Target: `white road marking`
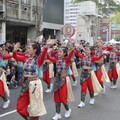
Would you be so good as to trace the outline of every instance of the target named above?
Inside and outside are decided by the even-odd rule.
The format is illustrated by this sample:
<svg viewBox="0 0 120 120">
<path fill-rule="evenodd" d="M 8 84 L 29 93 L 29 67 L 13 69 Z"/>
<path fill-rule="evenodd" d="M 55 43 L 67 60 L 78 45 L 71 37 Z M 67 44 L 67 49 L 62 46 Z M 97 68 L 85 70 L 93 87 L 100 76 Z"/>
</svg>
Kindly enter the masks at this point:
<svg viewBox="0 0 120 120">
<path fill-rule="evenodd" d="M 16 110 L 14 110 L 9 112 L 8 112 L 0 115 L 0 118 L 5 116 L 16 112 Z"/>
</svg>

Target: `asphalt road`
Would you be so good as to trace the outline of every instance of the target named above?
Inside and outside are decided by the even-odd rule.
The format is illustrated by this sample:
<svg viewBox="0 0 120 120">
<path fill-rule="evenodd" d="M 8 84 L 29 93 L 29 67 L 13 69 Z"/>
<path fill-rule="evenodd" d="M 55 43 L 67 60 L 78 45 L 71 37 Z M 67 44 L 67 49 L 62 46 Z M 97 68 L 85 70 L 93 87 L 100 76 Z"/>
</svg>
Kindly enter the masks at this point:
<svg viewBox="0 0 120 120">
<path fill-rule="evenodd" d="M 110 87 L 110 83 L 105 83 L 106 87 L 106 91 L 105 95 L 100 94 L 99 96 L 95 97 L 95 104 L 93 105 L 89 105 L 89 94 L 87 94 L 85 104 L 86 102 L 86 106 L 83 108 L 79 108 L 77 107 L 80 101 L 80 89 L 79 80 L 78 78 L 78 82 L 76 87 L 73 87 L 73 91 L 75 96 L 75 101 L 70 103 L 70 108 L 72 109 L 71 116 L 68 120 L 119 120 L 120 118 L 120 80 L 118 80 L 118 84 L 117 82 L 118 88 L 116 89 L 111 89 Z M 17 89 L 11 89 L 11 96 L 10 98 L 11 102 L 9 108 L 4 110 L 5 109 L 2 109 L 3 102 L 1 98 L 0 100 L 0 120 L 23 120 L 23 118 L 15 111 L 16 105 L 16 101 L 18 97 L 20 91 L 20 87 Z M 41 117 L 40 120 L 51 120 L 55 113 L 55 108 L 53 100 L 53 94 L 51 93 L 48 94 L 44 93 L 44 100 L 47 111 L 47 114 Z M 62 120 L 66 120 L 64 117 L 64 113 L 65 111 L 63 105 L 62 107 L 62 113 L 61 111 L 62 116 Z M 43 83 L 43 86 L 45 92 L 46 87 L 45 83 Z"/>
</svg>

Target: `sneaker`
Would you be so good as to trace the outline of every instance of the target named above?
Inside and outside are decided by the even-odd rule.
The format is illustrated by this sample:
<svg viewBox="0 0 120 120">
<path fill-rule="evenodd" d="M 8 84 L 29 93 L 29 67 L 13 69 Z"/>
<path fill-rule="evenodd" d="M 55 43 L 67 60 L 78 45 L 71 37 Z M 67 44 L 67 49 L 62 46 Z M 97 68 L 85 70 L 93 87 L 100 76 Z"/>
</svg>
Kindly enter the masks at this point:
<svg viewBox="0 0 120 120">
<path fill-rule="evenodd" d="M 113 86 L 113 82 L 111 82 L 111 86 Z"/>
<path fill-rule="evenodd" d="M 46 91 L 45 89 L 45 93 L 50 93 L 51 91 L 51 89 L 47 89 Z"/>
<path fill-rule="evenodd" d="M 93 105 L 95 102 L 94 98 L 91 98 L 89 104 Z"/>
<path fill-rule="evenodd" d="M 6 100 L 8 101 L 4 102 L 3 108 L 5 109 L 9 107 L 10 101 L 11 100 Z"/>
<path fill-rule="evenodd" d="M 56 113 L 54 117 L 53 116 L 52 120 L 57 120 L 61 119 L 61 114 Z"/>
<path fill-rule="evenodd" d="M 77 80 L 75 80 L 73 84 L 73 86 L 76 86 L 77 84 Z"/>
<path fill-rule="evenodd" d="M 10 82 L 7 81 L 7 85 L 10 85 Z"/>
<path fill-rule="evenodd" d="M 78 108 L 80 108 L 85 107 L 85 103 L 81 101 L 79 105 L 78 104 Z"/>
<path fill-rule="evenodd" d="M 113 88 L 113 85 L 111 85 L 110 88 Z"/>
<path fill-rule="evenodd" d="M 103 86 L 102 93 L 104 96 L 105 92 L 105 86 Z"/>
<path fill-rule="evenodd" d="M 14 88 L 18 89 L 16 88 L 18 88 L 18 84 L 16 80 L 14 80 Z"/>
<path fill-rule="evenodd" d="M 18 87 L 18 85 L 16 84 L 14 84 L 14 88 L 17 89 Z"/>
<path fill-rule="evenodd" d="M 98 96 L 98 93 L 94 93 L 94 96 Z"/>
<path fill-rule="evenodd" d="M 111 87 L 112 89 L 116 89 L 117 87 L 117 85 L 112 85 Z"/>
<path fill-rule="evenodd" d="M 69 118 L 71 114 L 71 109 L 67 110 L 69 111 L 66 111 L 64 116 L 66 117 L 64 118 Z"/>
</svg>

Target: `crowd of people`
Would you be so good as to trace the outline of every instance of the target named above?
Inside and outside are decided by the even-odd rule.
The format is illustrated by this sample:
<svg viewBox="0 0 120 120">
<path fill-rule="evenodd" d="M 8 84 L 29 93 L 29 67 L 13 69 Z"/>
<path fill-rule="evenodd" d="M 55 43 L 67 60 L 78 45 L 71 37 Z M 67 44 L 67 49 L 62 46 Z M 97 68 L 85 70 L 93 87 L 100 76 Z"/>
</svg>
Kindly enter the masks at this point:
<svg viewBox="0 0 120 120">
<path fill-rule="evenodd" d="M 78 108 L 85 107 L 85 97 L 87 93 L 87 88 L 90 96 L 90 105 L 94 105 L 95 101 L 94 97 L 100 93 L 105 94 L 105 87 L 104 82 L 111 82 L 111 88 L 113 89 L 117 88 L 117 81 L 120 74 L 119 57 L 120 56 L 119 45 L 114 44 L 110 45 L 108 44 L 104 44 L 101 39 L 96 40 L 95 44 L 91 47 L 89 44 L 82 40 L 76 43 L 70 43 L 69 41 L 65 42 L 65 41 L 61 42 L 58 40 L 54 40 L 50 39 L 45 42 L 40 43 L 36 40 L 32 42 L 28 42 L 26 46 L 22 46 L 19 42 L 11 44 L 9 43 L 0 46 L 0 96 L 4 102 L 3 108 L 5 109 L 9 107 L 10 101 L 9 99 L 10 95 L 9 89 L 13 88 L 17 89 L 18 86 L 21 86 L 21 90 L 17 103 L 16 108 L 18 113 L 26 120 L 38 120 L 40 115 L 41 116 L 47 113 L 45 105 L 43 99 L 43 91 L 42 82 L 46 83 L 47 88 L 45 91 L 46 93 L 53 92 L 54 96 L 55 107 L 56 113 L 52 119 L 54 120 L 58 120 L 62 118 L 61 113 L 61 105 L 62 103 L 66 111 L 65 114 L 65 118 L 69 118 L 71 114 L 71 109 L 69 105 L 69 101 L 74 101 L 74 95 L 72 90 L 71 79 L 73 80 L 73 88 L 78 84 L 77 76 L 80 76 L 81 99 Z M 104 65 L 108 61 L 109 67 L 107 71 L 104 66 Z M 78 72 L 81 71 L 81 74 Z"/>
</svg>

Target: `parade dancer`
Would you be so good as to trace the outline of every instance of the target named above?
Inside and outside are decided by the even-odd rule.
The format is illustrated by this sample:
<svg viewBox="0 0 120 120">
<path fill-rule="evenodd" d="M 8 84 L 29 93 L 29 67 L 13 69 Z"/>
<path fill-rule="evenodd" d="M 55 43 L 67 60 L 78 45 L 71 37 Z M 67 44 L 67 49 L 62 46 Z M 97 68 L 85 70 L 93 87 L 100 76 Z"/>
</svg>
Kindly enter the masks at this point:
<svg viewBox="0 0 120 120">
<path fill-rule="evenodd" d="M 65 48 L 59 48 L 58 53 L 58 59 L 56 58 L 52 58 L 52 57 L 48 55 L 48 59 L 55 63 L 56 63 L 56 76 L 53 87 L 54 96 L 54 100 L 56 108 L 56 113 L 54 117 L 51 119 L 56 120 L 61 119 L 61 104 L 62 102 L 64 106 L 66 111 L 65 114 L 65 116 L 66 118 L 70 117 L 71 113 L 71 109 L 70 109 L 68 104 L 69 100 L 73 100 L 74 98 L 73 93 L 72 91 L 70 82 L 68 73 L 68 69 L 71 58 L 74 51 L 72 50 L 67 57 L 67 49 Z"/>
<path fill-rule="evenodd" d="M 73 86 L 76 86 L 77 85 L 77 81 L 76 77 L 78 76 L 78 72 L 76 66 L 74 59 L 73 57 L 71 60 L 70 67 L 72 71 L 72 75 L 71 76 L 73 80 L 74 81 Z"/>
<path fill-rule="evenodd" d="M 77 81 L 76 77 L 78 76 L 78 72 L 76 67 L 75 58 L 76 57 L 74 53 L 73 53 L 70 63 L 70 68 L 72 72 L 72 74 L 69 74 L 73 80 L 73 86 L 76 86 L 77 85 Z M 74 45 L 69 43 L 68 52 L 68 54 L 71 50 L 69 49 L 72 47 L 74 47 Z"/>
<path fill-rule="evenodd" d="M 119 65 L 118 60 L 120 55 L 120 52 L 117 52 L 116 45 L 112 45 L 112 46 L 109 56 L 109 64 L 108 75 L 110 79 L 111 83 L 111 88 L 114 88 L 112 89 L 117 88 L 117 85 L 116 85 L 118 78 L 119 73 L 118 73 L 117 69 L 118 69 L 116 65 L 118 64 Z M 120 67 L 120 66 L 117 66 L 119 67 Z"/>
<path fill-rule="evenodd" d="M 76 86 L 77 85 L 77 81 L 76 77 L 78 76 L 78 72 L 76 67 L 75 58 L 75 54 L 73 53 L 70 64 L 70 67 L 72 71 L 72 75 L 71 76 L 74 82 L 73 81 L 73 86 Z M 73 45 L 70 47 L 75 47 Z"/>
<path fill-rule="evenodd" d="M 4 103 L 3 108 L 5 109 L 9 107 L 10 101 L 8 98 L 10 96 L 10 92 L 7 85 L 6 80 L 5 74 L 3 69 L 0 67 L 0 97 L 3 99 Z"/>
<path fill-rule="evenodd" d="M 103 63 L 104 65 L 104 58 L 102 57 L 99 61 L 95 61 L 93 67 L 96 74 L 98 80 L 102 88 L 103 88 L 102 93 L 103 94 L 105 94 L 105 86 L 103 82 L 104 81 L 106 80 L 103 80 L 103 76 L 104 72 L 103 74 L 101 67 L 102 69 L 102 65 L 104 68 Z M 93 51 L 95 52 L 91 51 L 93 52 L 95 56 L 99 56 L 102 55 L 103 51 L 106 51 L 105 55 L 106 53 L 107 55 L 107 50 L 108 52 L 111 47 L 109 49 L 109 46 L 105 47 L 103 47 L 103 41 L 101 40 L 97 40 L 96 42 L 96 46 L 97 48 Z M 95 97 L 96 96 L 99 94 L 95 93 Z M 105 72 L 106 74 L 106 71 Z"/>
<path fill-rule="evenodd" d="M 18 55 L 16 51 L 17 51 L 18 47 L 17 43 L 14 47 L 13 57 L 17 60 L 23 62 L 24 62 L 23 69 L 23 82 L 22 89 L 20 95 L 20 96 L 17 101 L 17 110 L 20 115 L 26 120 L 38 120 L 39 118 L 39 116 L 46 114 L 46 111 L 43 100 L 43 90 L 41 81 L 38 77 L 38 67 L 39 67 L 43 64 L 45 57 L 47 53 L 47 48 L 44 48 L 44 49 L 41 56 L 39 57 L 38 57 L 40 52 L 40 48 L 39 44 L 35 43 L 29 43 L 29 45 L 27 47 L 27 53 L 29 54 L 29 58 L 28 56 Z"/>
<path fill-rule="evenodd" d="M 82 59 L 82 63 L 83 63 L 81 75 L 80 79 L 81 89 L 81 101 L 79 105 L 77 106 L 81 108 L 85 106 L 85 97 L 87 93 L 87 88 L 88 88 L 90 96 L 90 102 L 88 102 L 92 105 L 93 105 L 95 101 L 94 98 L 94 91 L 92 83 L 91 76 L 92 66 L 93 62 L 98 60 L 101 59 L 102 55 L 95 57 L 97 56 L 91 56 L 91 52 L 89 47 L 86 47 L 84 52 L 86 53 L 82 54 L 78 51 L 76 50 L 75 54 L 80 58 Z"/>
<path fill-rule="evenodd" d="M 9 55 L 5 55 L 3 56 L 2 52 L 2 48 L 0 48 L 0 98 L 1 96 L 4 102 L 3 109 L 4 107 L 4 109 L 9 107 L 10 101 L 8 98 L 10 96 L 10 92 L 7 85 L 6 81 L 5 70 L 2 68 L 5 68 L 4 60 L 8 59 L 12 57 L 12 55 L 7 54 Z"/>
<path fill-rule="evenodd" d="M 51 92 L 52 89 L 52 83 L 51 83 L 51 80 L 53 76 L 50 75 L 51 72 L 53 72 L 53 69 L 52 68 L 54 68 L 52 67 L 52 68 L 50 66 L 52 66 L 52 63 L 46 58 L 43 64 L 43 80 L 47 84 L 47 89 L 44 91 L 47 93 Z M 51 68 L 51 69 L 50 68 Z"/>
<path fill-rule="evenodd" d="M 46 57 L 42 67 L 43 67 L 43 80 L 47 85 L 47 90 L 46 88 L 45 92 L 48 93 L 52 91 L 53 84 L 52 83 L 52 79 L 54 76 L 55 71 L 54 70 L 54 65 L 56 64 L 54 64 Z M 57 56 L 55 55 L 57 52 L 58 51 L 53 51 L 53 48 L 52 50 L 51 45 L 48 50 L 48 54 L 52 56 L 56 56 L 55 57 Z M 51 44 L 50 40 L 48 40 L 48 44 L 50 42 Z"/>
</svg>

